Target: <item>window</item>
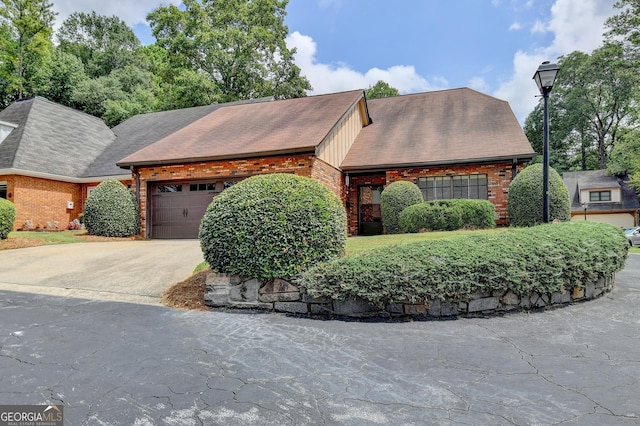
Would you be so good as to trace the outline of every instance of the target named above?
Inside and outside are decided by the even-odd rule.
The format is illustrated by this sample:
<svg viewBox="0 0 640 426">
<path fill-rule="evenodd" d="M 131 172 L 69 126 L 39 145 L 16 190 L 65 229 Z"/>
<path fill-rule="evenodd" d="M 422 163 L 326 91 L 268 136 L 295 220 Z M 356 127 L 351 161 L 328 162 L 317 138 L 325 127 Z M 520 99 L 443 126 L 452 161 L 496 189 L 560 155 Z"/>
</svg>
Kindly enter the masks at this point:
<svg viewBox="0 0 640 426">
<path fill-rule="evenodd" d="M 592 202 L 598 202 L 611 201 L 611 192 L 612 191 L 609 190 L 605 191 L 593 191 L 589 192 L 589 201 Z"/>
<path fill-rule="evenodd" d="M 5 182 L 0 182 L 0 198 L 2 198 L 6 199 L 7 197 L 7 183 Z"/>
<path fill-rule="evenodd" d="M 488 199 L 488 186 L 487 175 L 463 175 L 461 176 L 427 177 L 418 179 L 418 185 L 423 195 L 425 201 L 456 198 L 454 199 Z"/>
<path fill-rule="evenodd" d="M 216 189 L 216 183 L 200 183 L 196 184 L 190 184 L 190 190 L 191 192 L 198 191 L 215 191 Z"/>
<path fill-rule="evenodd" d="M 157 188 L 157 192 L 160 193 L 171 193 L 182 192 L 182 185 L 159 185 Z"/>
<path fill-rule="evenodd" d="M 227 189 L 239 182 L 237 181 L 225 181 L 223 184 L 223 189 Z"/>
</svg>

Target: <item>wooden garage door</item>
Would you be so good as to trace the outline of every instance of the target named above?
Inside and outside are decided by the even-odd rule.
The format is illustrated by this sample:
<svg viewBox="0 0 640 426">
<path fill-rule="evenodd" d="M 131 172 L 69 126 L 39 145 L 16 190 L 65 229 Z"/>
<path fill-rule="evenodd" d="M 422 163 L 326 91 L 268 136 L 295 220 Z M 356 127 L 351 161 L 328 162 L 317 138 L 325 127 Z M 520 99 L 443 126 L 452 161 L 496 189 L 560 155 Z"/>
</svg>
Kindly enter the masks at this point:
<svg viewBox="0 0 640 426">
<path fill-rule="evenodd" d="M 188 182 L 184 183 L 162 183 L 151 185 L 151 238 L 163 239 L 198 238 L 199 226 L 206 209 L 214 197 L 224 189 L 226 182 Z"/>
</svg>

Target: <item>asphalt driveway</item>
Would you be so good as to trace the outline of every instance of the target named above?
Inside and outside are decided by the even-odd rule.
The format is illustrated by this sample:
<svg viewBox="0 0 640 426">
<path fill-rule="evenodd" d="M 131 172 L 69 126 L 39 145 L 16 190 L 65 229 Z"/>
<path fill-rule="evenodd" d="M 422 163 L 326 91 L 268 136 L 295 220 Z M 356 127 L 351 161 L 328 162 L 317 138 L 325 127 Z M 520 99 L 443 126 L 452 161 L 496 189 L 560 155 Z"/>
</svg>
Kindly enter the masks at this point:
<svg viewBox="0 0 640 426">
<path fill-rule="evenodd" d="M 315 320 L 280 314 L 223 311 L 182 311 L 159 306 L 92 300 L 0 290 L 0 404 L 64 404 L 65 425 L 445 425 L 636 425 L 640 423 L 640 255 L 631 255 L 625 269 L 618 274 L 614 291 L 598 299 L 547 311 L 445 321 L 377 323 Z"/>
<path fill-rule="evenodd" d="M 4 251 L 0 252 L 0 289 L 45 294 L 93 299 L 158 304 L 165 289 L 191 275 L 195 267 L 204 260 L 198 240 L 147 240 L 145 241 L 96 242 L 44 246 Z"/>
</svg>

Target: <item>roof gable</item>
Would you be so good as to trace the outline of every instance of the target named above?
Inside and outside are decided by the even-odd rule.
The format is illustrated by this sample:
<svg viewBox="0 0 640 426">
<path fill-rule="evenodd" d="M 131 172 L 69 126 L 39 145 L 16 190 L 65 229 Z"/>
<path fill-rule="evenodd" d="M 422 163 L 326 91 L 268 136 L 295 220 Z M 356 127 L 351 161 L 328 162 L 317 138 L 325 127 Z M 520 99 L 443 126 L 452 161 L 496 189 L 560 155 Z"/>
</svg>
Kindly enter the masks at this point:
<svg viewBox="0 0 640 426">
<path fill-rule="evenodd" d="M 635 210 L 640 208 L 640 203 L 635 190 L 629 185 L 627 177 L 621 178 L 616 176 L 608 175 L 606 170 L 592 170 L 588 171 L 583 171 L 565 172 L 562 177 L 563 181 L 569 192 L 572 210 L 577 211 L 582 211 L 583 207 L 580 200 L 580 192 L 584 190 L 599 190 L 620 189 L 621 202 L 607 202 L 589 203 L 589 210 L 594 211 L 627 210 Z"/>
<path fill-rule="evenodd" d="M 91 163 L 115 138 L 109 128 L 98 118 L 47 100 L 40 96 L 16 102 L 0 113 L 0 120 L 18 124 L 17 128 L 9 134 L 0 146 L 0 167 L 21 171 L 73 178 L 80 178 Z"/>
<path fill-rule="evenodd" d="M 346 170 L 369 169 L 394 167 L 479 162 L 500 159 L 528 159 L 536 155 L 507 102 L 467 88 L 462 88 L 368 100 L 368 107 L 373 123 L 362 130 L 340 167 Z"/>
<path fill-rule="evenodd" d="M 187 126 L 149 146 L 119 161 L 120 166 L 147 164 L 165 164 L 175 162 L 189 162 L 215 159 L 242 158 L 261 155 L 313 151 L 322 142 L 347 111 L 363 97 L 363 90 L 267 102 L 231 105 L 227 104 Z"/>
</svg>

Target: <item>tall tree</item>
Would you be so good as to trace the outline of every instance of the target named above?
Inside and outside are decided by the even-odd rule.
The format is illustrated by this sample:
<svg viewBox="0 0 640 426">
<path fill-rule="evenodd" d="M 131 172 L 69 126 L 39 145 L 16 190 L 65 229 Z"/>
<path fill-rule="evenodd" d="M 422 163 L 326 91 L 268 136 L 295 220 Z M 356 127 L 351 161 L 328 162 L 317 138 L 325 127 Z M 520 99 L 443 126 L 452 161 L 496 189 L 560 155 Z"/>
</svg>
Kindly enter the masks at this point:
<svg viewBox="0 0 640 426">
<path fill-rule="evenodd" d="M 397 96 L 399 95 L 399 90 L 391 86 L 386 82 L 382 80 L 378 80 L 375 85 L 371 86 L 365 90 L 366 97 L 369 99 Z"/>
<path fill-rule="evenodd" d="M 614 4 L 614 8 L 620 9 L 619 13 L 610 17 L 606 22 L 605 25 L 608 30 L 604 35 L 608 43 L 621 45 L 627 55 L 627 57 L 636 61 L 640 59 L 640 0 L 619 0 Z"/>
<path fill-rule="evenodd" d="M 552 116 L 551 146 L 563 151 L 567 165 L 555 164 L 562 170 L 576 166 L 575 160 L 570 167 L 571 158 L 578 155 L 582 158 L 578 163 L 581 168 L 590 168 L 589 160 L 594 153 L 597 158 L 597 168 L 606 168 L 609 154 L 615 145 L 620 128 L 625 125 L 634 113 L 635 101 L 639 80 L 626 58 L 622 49 L 619 45 L 605 44 L 590 55 L 580 52 L 574 52 L 561 58 L 559 62 L 561 68 L 552 92 L 550 109 Z M 542 138 L 538 129 L 542 114 L 540 105 L 524 123 L 527 134 L 534 145 Z"/>
<path fill-rule="evenodd" d="M 22 98 L 26 95 L 31 93 L 31 79 L 39 67 L 48 57 L 51 53 L 53 46 L 51 39 L 53 21 L 56 14 L 52 9 L 53 4 L 46 0 L 0 0 L 0 80 L 3 80 L 5 93 L 3 97 L 5 101 Z"/>
<path fill-rule="evenodd" d="M 640 195 L 640 130 L 636 129 L 625 129 L 621 134 L 618 142 L 611 154 L 611 158 L 607 168 L 610 174 L 622 176 L 628 175 L 630 179 L 630 183 Z"/>
<path fill-rule="evenodd" d="M 60 49 L 77 57 L 83 62 L 87 74 L 93 78 L 108 76 L 113 70 L 132 65 L 139 66 L 142 59 L 138 53 L 141 43 L 133 31 L 126 23 L 116 16 L 111 17 L 99 15 L 94 12 L 89 14 L 76 12 L 70 15 L 62 24 L 57 34 Z"/>
<path fill-rule="evenodd" d="M 38 69 L 33 78 L 33 90 L 34 94 L 42 96 L 52 101 L 71 107 L 76 107 L 76 104 L 72 101 L 74 91 L 80 84 L 88 78 L 85 73 L 83 64 L 76 56 L 64 52 L 59 49 L 55 49 L 50 58 Z"/>
<path fill-rule="evenodd" d="M 289 31 L 284 22 L 288 0 L 183 0 L 183 8 L 172 6 L 162 6 L 150 13 L 147 17 L 158 45 L 169 51 L 169 61 L 175 71 L 175 76 L 181 74 L 180 69 L 186 69 L 200 73 L 212 82 L 222 102 L 269 96 L 284 98 L 304 96 L 306 90 L 311 88 L 307 79 L 300 75 L 300 69 L 292 62 L 295 51 L 288 49 L 284 41 Z"/>
</svg>

